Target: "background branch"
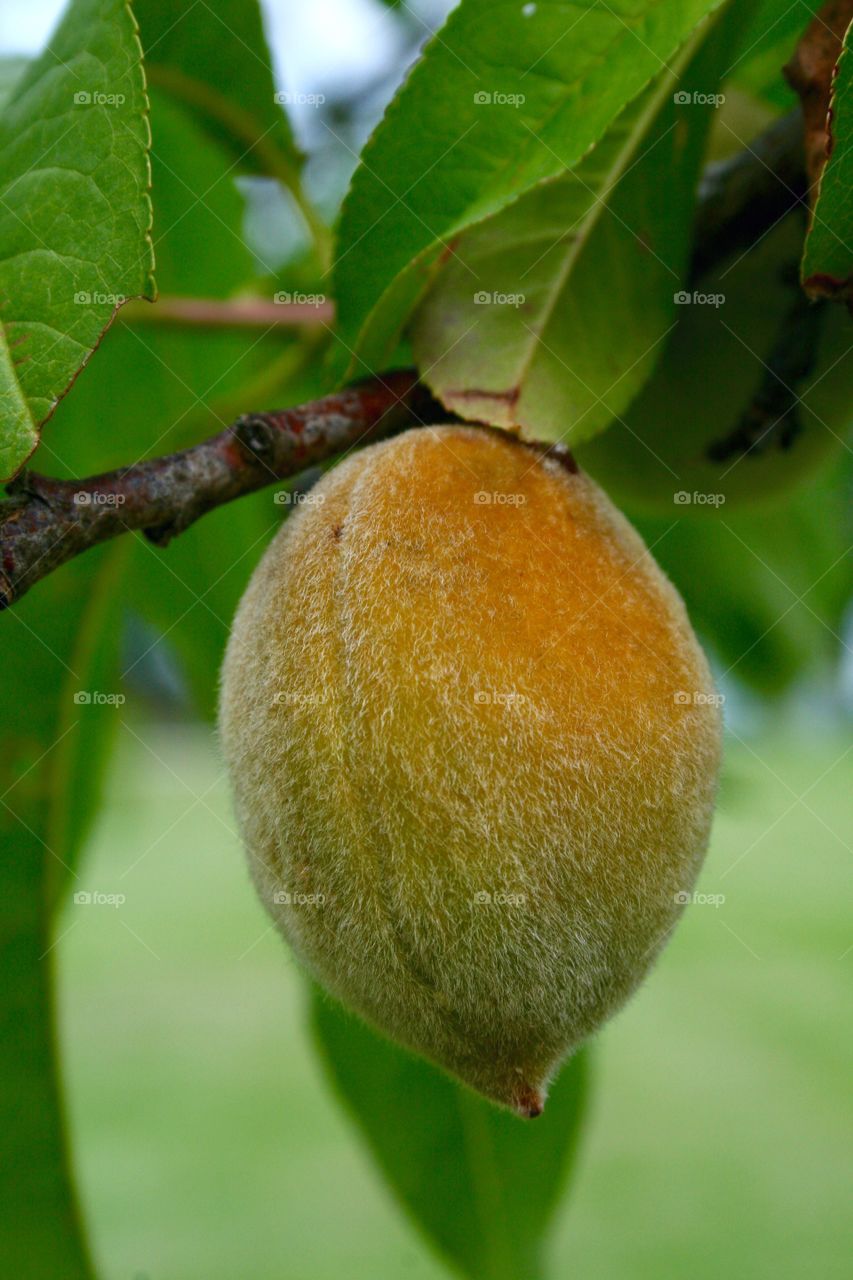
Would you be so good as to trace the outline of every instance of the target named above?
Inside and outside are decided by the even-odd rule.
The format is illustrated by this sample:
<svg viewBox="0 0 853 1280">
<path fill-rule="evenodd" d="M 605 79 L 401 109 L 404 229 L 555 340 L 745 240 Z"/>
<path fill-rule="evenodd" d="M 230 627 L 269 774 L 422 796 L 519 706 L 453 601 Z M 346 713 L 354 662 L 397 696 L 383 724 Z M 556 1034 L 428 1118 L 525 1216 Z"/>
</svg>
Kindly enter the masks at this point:
<svg viewBox="0 0 853 1280">
<path fill-rule="evenodd" d="M 317 294 L 317 301 L 277 301 L 254 297 L 227 299 L 196 298 L 160 295 L 154 303 L 142 299 L 129 301 L 118 313 L 118 321 L 125 324 L 147 324 L 199 328 L 259 328 L 267 331 L 272 328 L 319 327 L 332 325 L 334 318 L 334 303 Z"/>
</svg>

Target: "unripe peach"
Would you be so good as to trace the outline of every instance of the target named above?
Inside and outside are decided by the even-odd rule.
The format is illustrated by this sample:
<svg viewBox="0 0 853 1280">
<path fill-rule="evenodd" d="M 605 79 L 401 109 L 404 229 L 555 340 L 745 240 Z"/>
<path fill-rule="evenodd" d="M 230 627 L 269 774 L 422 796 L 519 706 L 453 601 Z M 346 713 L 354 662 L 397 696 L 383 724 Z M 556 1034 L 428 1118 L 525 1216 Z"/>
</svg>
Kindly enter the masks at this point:
<svg viewBox="0 0 853 1280">
<path fill-rule="evenodd" d="M 267 909 L 314 976 L 368 1020 L 488 1096 L 526 1115 L 539 1114 L 550 1077 L 562 1059 L 622 1004 L 646 973 L 680 913 L 707 844 L 720 754 L 719 700 L 680 599 L 634 531 L 592 480 L 505 434 L 466 426 L 417 429 L 351 457 L 328 475 L 272 541 L 240 605 L 224 665 L 221 734 L 254 878 Z"/>
</svg>

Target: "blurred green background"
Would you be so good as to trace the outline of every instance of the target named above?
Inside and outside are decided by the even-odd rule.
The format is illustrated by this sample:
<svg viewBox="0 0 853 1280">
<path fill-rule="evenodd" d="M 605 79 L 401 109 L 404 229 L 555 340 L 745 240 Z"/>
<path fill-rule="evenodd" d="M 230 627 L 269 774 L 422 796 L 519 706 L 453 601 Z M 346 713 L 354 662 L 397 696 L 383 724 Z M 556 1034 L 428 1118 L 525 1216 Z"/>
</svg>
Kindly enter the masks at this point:
<svg viewBox="0 0 853 1280">
<path fill-rule="evenodd" d="M 255 899 L 244 865 L 214 738 L 207 730 L 159 724 L 123 706 L 119 743 L 101 816 L 76 890 L 126 896 L 122 905 L 68 903 L 57 933 L 61 1023 L 73 1146 L 96 1255 L 105 1280 L 278 1280 L 282 1278 L 377 1280 L 451 1275 L 398 1210 L 324 1079 L 308 1038 L 301 976 Z M 598 1038 L 593 1096 L 573 1185 L 560 1210 L 551 1258 L 553 1275 L 630 1280 L 811 1277 L 842 1280 L 853 1256 L 850 1062 L 853 1040 L 848 1014 L 853 941 L 850 928 L 849 734 L 791 729 L 786 736 L 769 725 L 755 738 L 732 737 L 713 844 L 698 890 L 726 901 L 691 905 L 655 972 L 629 1006 Z"/>
</svg>

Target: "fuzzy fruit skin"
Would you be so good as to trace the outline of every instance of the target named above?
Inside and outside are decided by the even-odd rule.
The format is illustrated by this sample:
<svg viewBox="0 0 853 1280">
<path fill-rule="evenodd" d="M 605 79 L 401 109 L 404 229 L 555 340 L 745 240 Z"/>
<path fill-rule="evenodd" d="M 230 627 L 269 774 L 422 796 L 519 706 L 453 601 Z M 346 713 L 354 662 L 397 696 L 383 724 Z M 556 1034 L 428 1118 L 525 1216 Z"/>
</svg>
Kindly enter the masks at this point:
<svg viewBox="0 0 853 1280">
<path fill-rule="evenodd" d="M 416 430 L 361 451 L 329 473 L 271 543 L 239 606 L 224 665 L 220 716 L 221 736 L 253 876 L 263 902 L 304 963 L 323 985 L 392 1037 L 427 1056 L 488 1097 L 527 1116 L 540 1113 L 549 1079 L 562 1059 L 622 1004 L 647 972 L 682 909 L 707 845 L 718 774 L 722 725 L 710 673 L 679 598 L 637 535 L 594 482 L 502 433 L 450 425 Z"/>
</svg>

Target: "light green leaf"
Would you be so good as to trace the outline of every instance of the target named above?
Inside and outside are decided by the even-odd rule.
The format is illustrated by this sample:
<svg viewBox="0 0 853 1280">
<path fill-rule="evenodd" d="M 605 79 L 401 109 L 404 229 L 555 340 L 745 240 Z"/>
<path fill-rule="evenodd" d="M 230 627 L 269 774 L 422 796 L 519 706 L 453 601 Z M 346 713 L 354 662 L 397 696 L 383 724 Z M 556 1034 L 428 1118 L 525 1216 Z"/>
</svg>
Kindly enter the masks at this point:
<svg viewBox="0 0 853 1280">
<path fill-rule="evenodd" d="M 535 1280 L 542 1275 L 542 1247 L 558 1198 L 573 1166 L 587 1096 L 588 1062 L 584 1051 L 566 1064 L 551 1091 L 542 1118 L 525 1122 L 481 1099 L 426 1062 L 389 1042 L 315 989 L 311 1018 L 319 1050 L 334 1082 L 392 1188 L 430 1239 L 464 1274 L 476 1280 Z"/>
<path fill-rule="evenodd" d="M 317 385 L 291 388 L 287 378 L 300 357 L 300 338 L 290 329 L 265 335 L 249 330 L 175 328 L 131 321 L 129 310 L 109 332 L 97 358 L 83 371 L 73 393 L 60 404 L 53 427 L 67 472 L 85 474 L 125 464 L 134 458 L 181 448 L 218 431 L 243 412 L 281 406 L 321 392 Z M 138 536 L 129 541 L 130 558 L 121 589 L 128 606 L 151 628 L 149 662 L 166 650 L 176 654 L 195 706 L 211 717 L 215 707 L 219 665 L 236 605 L 257 559 L 286 509 L 275 503 L 273 487 L 209 514 L 163 549 Z M 245 203 L 235 184 L 228 180 L 231 154 L 209 134 L 194 114 L 157 89 L 151 91 L 155 220 L 159 279 L 166 294 L 227 298 L 245 291 L 253 282 L 254 261 L 241 236 Z M 114 394 L 121 387 L 121 407 L 105 418 L 103 407 Z M 139 679 L 147 659 L 136 652 L 128 678 Z M 312 377 L 323 377 L 320 361 L 312 361 Z"/>
<path fill-rule="evenodd" d="M 569 6 L 559 0 L 544 0 L 528 5 L 515 0 L 463 0 L 425 52 L 366 148 L 343 209 L 339 240 L 336 290 L 343 336 L 355 350 L 354 368 L 379 367 L 389 355 L 401 326 L 424 287 L 437 258 L 456 234 L 498 211 L 539 182 L 573 168 L 624 107 L 647 85 L 714 5 L 714 0 L 614 0 L 610 5 L 588 0 Z"/>
<path fill-rule="evenodd" d="M 720 39 L 713 39 L 715 58 L 689 44 L 668 72 L 626 109 L 578 169 L 534 189 L 498 216 L 464 234 L 414 318 L 412 349 L 426 381 L 445 406 L 464 418 L 522 430 L 529 438 L 578 442 L 595 434 L 628 404 L 660 355 L 660 345 L 670 327 L 688 250 L 693 195 L 713 109 L 707 99 L 717 91 Z"/>
<path fill-rule="evenodd" d="M 853 297 L 853 47 L 853 22 L 845 35 L 844 47 L 836 69 L 830 113 L 832 150 L 822 174 L 805 248 L 802 271 L 804 286 L 812 297 L 824 296 L 850 302 Z"/>
<path fill-rule="evenodd" d="M 661 355 L 662 343 L 671 328 L 689 250 L 695 189 L 724 71 L 750 12 L 748 3 L 730 7 L 709 33 L 706 26 L 686 45 L 668 71 L 628 107 L 577 169 L 534 189 L 497 216 L 463 234 L 413 320 L 413 349 L 424 378 L 445 406 L 462 417 L 520 430 L 528 437 L 576 444 L 598 433 L 629 404 Z"/>
<path fill-rule="evenodd" d="M 125 0 L 74 0 L 42 55 L 23 72 L 0 118 L 0 475 L 7 476 L 19 468 L 37 445 L 40 428 L 94 350 L 121 303 L 131 296 L 152 293 L 147 104 L 135 23 Z"/>
</svg>

